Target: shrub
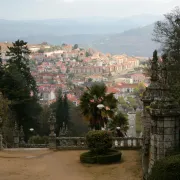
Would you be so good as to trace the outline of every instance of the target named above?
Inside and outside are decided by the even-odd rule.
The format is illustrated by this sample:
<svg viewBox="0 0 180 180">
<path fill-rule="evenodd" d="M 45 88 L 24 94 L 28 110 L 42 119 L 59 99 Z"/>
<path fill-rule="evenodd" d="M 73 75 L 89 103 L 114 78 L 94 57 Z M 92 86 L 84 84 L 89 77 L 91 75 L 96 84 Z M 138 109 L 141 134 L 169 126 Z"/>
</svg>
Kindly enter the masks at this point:
<svg viewBox="0 0 180 180">
<path fill-rule="evenodd" d="M 120 162 L 121 158 L 121 152 L 114 150 L 115 151 L 110 151 L 106 154 L 108 155 L 101 155 L 97 156 L 97 163 L 102 164 L 109 164 L 113 163 Z"/>
<path fill-rule="evenodd" d="M 88 152 L 82 153 L 80 156 L 80 161 L 83 163 L 93 164 L 97 163 L 97 156 L 93 153 L 90 151 Z"/>
<path fill-rule="evenodd" d="M 87 145 L 91 152 L 99 154 L 105 154 L 108 150 L 109 149 L 112 147 L 112 136 L 110 132 L 106 131 L 90 131 L 86 136 Z"/>
<path fill-rule="evenodd" d="M 28 143 L 31 144 L 48 144 L 49 140 L 48 136 L 44 136 L 42 137 L 38 135 L 37 136 L 33 136 L 29 139 Z"/>
<path fill-rule="evenodd" d="M 102 164 L 109 164 L 119 162 L 121 159 L 121 152 L 120 152 L 116 150 L 109 150 L 106 154 L 98 155 L 90 151 L 88 152 L 82 153 L 80 156 L 80 160 L 82 163 L 95 164 L 95 163 Z"/>
<path fill-rule="evenodd" d="M 180 178 L 180 153 L 179 155 L 171 156 L 165 158 L 156 162 L 153 167 L 150 175 L 148 179 L 149 180 L 179 180 Z"/>
</svg>

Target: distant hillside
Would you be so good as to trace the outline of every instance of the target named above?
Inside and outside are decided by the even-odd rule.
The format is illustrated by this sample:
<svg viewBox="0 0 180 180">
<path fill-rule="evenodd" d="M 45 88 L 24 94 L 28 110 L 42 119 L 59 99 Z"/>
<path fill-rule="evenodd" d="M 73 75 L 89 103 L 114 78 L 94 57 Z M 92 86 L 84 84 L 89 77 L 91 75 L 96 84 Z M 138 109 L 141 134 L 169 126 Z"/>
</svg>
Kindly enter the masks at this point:
<svg viewBox="0 0 180 180">
<path fill-rule="evenodd" d="M 155 44 L 151 40 L 151 35 L 153 26 L 144 26 L 148 24 L 151 24 L 160 18 L 159 16 L 147 15 L 140 15 L 138 16 L 129 17 L 123 18 L 95 18 L 63 19 L 46 20 L 20 21 L 0 20 L 0 42 L 5 41 L 14 41 L 18 39 L 23 39 L 30 43 L 40 43 L 45 41 L 51 44 L 56 44 L 56 45 L 64 43 L 79 44 L 86 47 L 92 47 L 104 52 L 117 53 L 126 53 L 130 55 L 147 56 L 151 55 L 151 51 L 155 48 Z M 143 28 L 137 28 L 143 26 Z"/>
<path fill-rule="evenodd" d="M 154 49 L 158 49 L 158 44 L 152 41 L 152 34 L 154 26 L 154 24 L 147 26 L 130 30 L 119 34 L 115 34 L 107 36 L 106 37 L 99 40 L 97 40 L 92 43 L 92 47 L 94 47 L 101 51 L 105 52 L 109 52 L 109 51 L 114 54 L 121 53 L 125 53 L 129 55 L 140 56 L 151 56 Z"/>
</svg>

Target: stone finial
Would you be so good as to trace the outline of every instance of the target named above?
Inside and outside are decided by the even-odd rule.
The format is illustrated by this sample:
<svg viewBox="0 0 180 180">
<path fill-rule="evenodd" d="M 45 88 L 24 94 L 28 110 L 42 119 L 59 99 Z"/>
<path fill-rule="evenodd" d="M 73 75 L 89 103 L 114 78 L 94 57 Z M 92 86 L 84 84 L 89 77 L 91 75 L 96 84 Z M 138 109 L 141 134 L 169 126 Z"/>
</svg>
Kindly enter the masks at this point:
<svg viewBox="0 0 180 180">
<path fill-rule="evenodd" d="M 20 144 L 25 144 L 24 138 L 25 134 L 24 133 L 23 126 L 21 126 L 20 131 Z"/>
<path fill-rule="evenodd" d="M 56 119 L 53 112 L 51 112 L 50 117 L 48 123 L 49 121 L 50 127 L 50 136 L 56 136 L 55 132 L 53 131 L 55 131 L 55 127 Z"/>
</svg>

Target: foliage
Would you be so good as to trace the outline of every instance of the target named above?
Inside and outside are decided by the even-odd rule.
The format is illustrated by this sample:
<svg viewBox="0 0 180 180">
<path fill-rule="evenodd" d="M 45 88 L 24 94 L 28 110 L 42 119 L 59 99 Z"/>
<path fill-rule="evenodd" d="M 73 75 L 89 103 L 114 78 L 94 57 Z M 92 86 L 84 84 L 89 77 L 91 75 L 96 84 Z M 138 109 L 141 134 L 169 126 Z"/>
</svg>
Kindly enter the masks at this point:
<svg viewBox="0 0 180 180">
<path fill-rule="evenodd" d="M 101 155 L 97 156 L 97 160 L 98 164 L 108 164 L 120 162 L 122 153 L 118 151 L 114 150 L 109 151 L 106 155 Z"/>
<path fill-rule="evenodd" d="M 143 84 L 142 82 L 137 85 L 137 86 L 134 90 L 134 94 L 138 97 L 142 97 L 143 91 L 144 93 L 146 86 L 145 88 L 144 82 Z"/>
<path fill-rule="evenodd" d="M 113 117 L 114 113 L 114 109 L 115 109 L 117 105 L 117 101 L 115 98 L 113 93 L 107 94 L 107 89 L 104 83 L 93 83 L 93 84 L 89 89 L 87 86 L 87 89 L 81 97 L 80 100 L 80 108 L 82 112 L 82 115 L 90 122 L 91 128 L 96 128 L 94 129 L 100 130 L 102 126 L 103 127 L 107 120 L 107 116 L 112 117 Z M 104 108 L 100 110 L 96 105 L 103 104 Z"/>
<path fill-rule="evenodd" d="M 0 89 L 3 94 L 3 96 L 7 98 L 10 102 L 10 103 L 9 107 L 12 112 L 15 112 L 16 121 L 17 121 L 19 126 L 23 125 L 24 127 L 26 140 L 28 138 L 29 132 L 29 128 L 33 128 L 37 130 L 37 119 L 41 110 L 41 108 L 39 104 L 38 103 L 36 83 L 34 79 L 31 74 L 29 66 L 29 61 L 28 57 L 30 53 L 30 52 L 27 47 L 27 43 L 19 40 L 14 43 L 12 47 L 8 47 L 8 52 L 5 54 L 10 57 L 9 58 L 6 63 L 3 67 L 3 73 L 1 77 L 0 84 Z"/>
<path fill-rule="evenodd" d="M 88 57 L 92 55 L 90 53 L 86 51 L 86 57 Z"/>
<path fill-rule="evenodd" d="M 75 44 L 73 47 L 73 49 L 78 49 L 78 44 Z"/>
<path fill-rule="evenodd" d="M 69 104 L 66 93 L 65 95 L 62 94 L 62 90 L 60 88 L 57 92 L 57 101 L 52 104 L 50 105 L 52 106 L 50 106 L 53 111 L 56 115 L 56 123 L 57 125 L 56 130 L 56 134 L 60 133 L 59 132 L 60 127 L 62 127 L 64 122 L 66 127 L 69 127 L 70 123 L 70 115 L 69 111 L 71 110 L 69 110 L 70 108 Z"/>
<path fill-rule="evenodd" d="M 142 126 L 141 128 L 142 124 L 141 120 L 142 122 L 141 117 L 141 112 L 139 111 L 137 112 L 136 113 L 136 133 L 141 133 L 142 131 Z"/>
<path fill-rule="evenodd" d="M 71 132 L 71 135 L 75 137 L 84 136 L 86 135 L 89 129 L 88 127 L 88 123 L 85 121 L 84 121 L 80 110 L 79 107 L 77 107 L 72 103 L 69 102 L 69 111 L 70 119 L 70 123 L 69 127 Z"/>
<path fill-rule="evenodd" d="M 48 144 L 49 140 L 49 137 L 48 136 L 44 136 L 42 137 L 38 135 L 36 136 L 29 137 L 31 138 L 28 140 L 29 145 L 30 144 Z"/>
<path fill-rule="evenodd" d="M 44 135 L 48 136 L 49 134 L 49 123 L 48 123 L 51 111 L 50 107 L 48 105 L 44 105 L 42 106 L 42 110 L 41 112 L 38 119 L 39 127 L 38 133 L 40 136 L 44 136 Z"/>
<path fill-rule="evenodd" d="M 136 110 L 138 106 L 138 105 L 135 98 L 131 97 L 127 97 L 127 101 L 129 102 L 131 107 L 132 107 Z"/>
<path fill-rule="evenodd" d="M 126 132 L 128 129 L 128 124 L 129 126 L 128 119 L 127 115 L 120 112 L 118 112 L 110 123 L 109 126 L 109 128 L 113 131 L 117 128 L 115 127 L 120 127 L 121 129 L 122 130 Z"/>
<path fill-rule="evenodd" d="M 89 131 L 87 135 L 86 136 L 87 145 L 90 150 L 91 151 L 98 154 L 103 154 L 107 152 L 108 152 L 108 151 L 112 146 L 112 134 L 110 132 L 106 131 Z"/>
<path fill-rule="evenodd" d="M 173 156 L 167 157 L 161 160 L 155 162 L 154 166 L 153 167 L 150 175 L 148 179 L 149 180 L 176 180 L 180 179 L 180 170 L 179 172 L 180 166 L 180 155 L 177 155 Z"/>
<path fill-rule="evenodd" d="M 161 44 L 162 48 L 163 55 L 162 60 L 163 58 L 162 65 L 167 69 L 168 73 L 168 81 L 171 88 L 170 87 L 171 92 L 175 99 L 176 99 L 180 102 L 180 70 L 179 72 L 180 64 L 180 15 L 180 11 L 179 7 L 176 7 L 175 9 L 165 15 L 165 20 L 156 22 L 154 29 L 154 41 L 155 41 Z M 158 75 L 161 76 L 161 74 Z"/>
<path fill-rule="evenodd" d="M 119 97 L 118 100 L 119 104 L 121 105 L 124 110 L 124 111 L 128 109 L 129 108 L 129 104 L 127 104 L 127 103 L 123 97 Z"/>
<path fill-rule="evenodd" d="M 101 155 L 94 154 L 94 153 L 90 151 L 88 152 L 82 153 L 80 156 L 80 160 L 82 163 L 95 164 L 95 163 L 102 164 L 109 164 L 119 162 L 121 159 L 121 152 L 114 150 L 109 150 L 108 153 Z"/>
</svg>

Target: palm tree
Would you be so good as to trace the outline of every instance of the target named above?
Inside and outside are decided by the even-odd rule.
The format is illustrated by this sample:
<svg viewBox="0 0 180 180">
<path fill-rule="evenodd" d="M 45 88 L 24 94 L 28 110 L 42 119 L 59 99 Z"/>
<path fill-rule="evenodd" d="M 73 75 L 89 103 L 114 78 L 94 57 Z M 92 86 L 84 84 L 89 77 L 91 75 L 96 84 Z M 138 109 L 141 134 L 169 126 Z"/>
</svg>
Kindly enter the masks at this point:
<svg viewBox="0 0 180 180">
<path fill-rule="evenodd" d="M 101 129 L 101 127 L 104 127 L 104 124 L 107 123 L 107 118 L 109 117 L 113 117 L 114 115 L 114 108 L 115 110 L 117 105 L 117 101 L 115 98 L 113 93 L 107 94 L 107 89 L 105 84 L 103 83 L 93 83 L 93 84 L 89 89 L 87 86 L 87 89 L 81 97 L 80 100 L 80 108 L 85 119 L 89 121 L 92 129 L 94 128 L 97 130 Z M 101 109 L 97 108 L 99 107 L 97 106 L 101 104 L 104 107 Z"/>
<path fill-rule="evenodd" d="M 114 117 L 111 122 L 110 121 L 109 127 L 111 131 L 115 132 L 116 129 L 117 131 L 117 127 L 120 127 L 121 134 L 123 131 L 125 134 L 129 127 L 128 119 L 127 115 L 120 112 L 118 112 Z"/>
</svg>

